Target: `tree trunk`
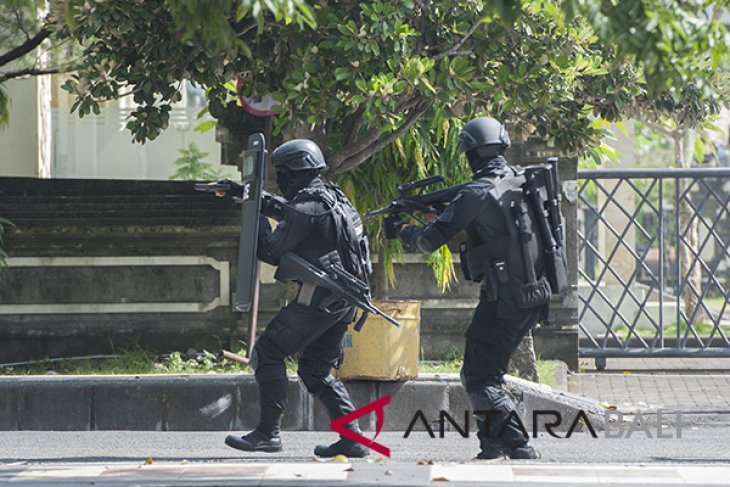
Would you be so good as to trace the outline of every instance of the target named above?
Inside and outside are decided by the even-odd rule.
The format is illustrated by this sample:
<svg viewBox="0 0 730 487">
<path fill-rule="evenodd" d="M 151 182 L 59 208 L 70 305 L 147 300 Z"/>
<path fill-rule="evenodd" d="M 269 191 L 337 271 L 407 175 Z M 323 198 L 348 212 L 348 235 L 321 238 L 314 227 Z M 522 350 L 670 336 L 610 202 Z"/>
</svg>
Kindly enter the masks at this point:
<svg viewBox="0 0 730 487">
<path fill-rule="evenodd" d="M 684 238 L 678 242 L 678 257 L 680 261 L 680 281 L 685 280 L 683 287 L 682 296 L 684 304 L 684 313 L 688 321 L 699 304 L 698 294 L 701 293 L 701 268 L 694 254 L 699 250 L 699 222 L 697 218 L 693 218 L 694 212 L 689 203 L 690 194 L 686 194 L 679 202 L 679 231 L 680 235 L 684 234 Z M 693 149 L 696 136 L 695 131 L 687 129 L 681 132 L 675 139 L 675 165 L 680 168 L 690 168 L 693 158 Z M 680 196 L 684 194 L 688 186 L 688 182 L 680 178 L 677 183 Z M 704 315 L 700 310 L 695 317 L 694 323 L 701 321 Z"/>
<path fill-rule="evenodd" d="M 389 297 L 390 286 L 389 285 L 386 269 L 386 258 L 385 245 L 382 245 L 378 252 L 378 262 L 379 272 L 376 274 L 378 278 L 376 282 L 372 283 L 374 287 L 373 293 L 376 298 L 382 300 L 387 300 Z"/>
<path fill-rule="evenodd" d="M 523 339 L 513 354 L 509 362 L 508 373 L 536 382 L 539 382 L 539 377 L 533 339 L 531 330 Z"/>
</svg>

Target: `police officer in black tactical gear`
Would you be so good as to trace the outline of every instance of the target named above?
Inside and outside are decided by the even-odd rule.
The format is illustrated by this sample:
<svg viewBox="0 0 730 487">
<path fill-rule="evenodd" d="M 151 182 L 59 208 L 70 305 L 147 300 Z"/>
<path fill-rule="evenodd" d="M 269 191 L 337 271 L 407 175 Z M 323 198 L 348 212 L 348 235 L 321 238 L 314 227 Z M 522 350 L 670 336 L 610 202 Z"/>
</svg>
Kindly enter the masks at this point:
<svg viewBox="0 0 730 487">
<path fill-rule="evenodd" d="M 231 447 L 246 451 L 276 452 L 282 450 L 280 435 L 281 419 L 287 403 L 287 377 L 284 358 L 298 352 L 298 374 L 308 391 L 322 403 L 333 420 L 355 410 L 344 384 L 330 373 L 332 367 L 338 367 L 342 357 L 342 340 L 348 326 L 355 318 L 356 308 L 344 305 L 332 310 L 331 302 L 325 307 L 322 303 L 330 296 L 328 291 L 306 283 L 300 285 L 297 298 L 279 311 L 256 342 L 250 361 L 259 387 L 260 418 L 257 428 L 243 436 L 228 436 L 224 442 Z M 320 172 L 327 164 L 318 146 L 310 140 L 298 139 L 285 142 L 272 153 L 278 187 L 288 202 L 283 211 L 271 212 L 264 200 L 262 213 L 280 220 L 273 232 L 267 219 L 261 215 L 257 254 L 260 260 L 275 266 L 286 252 L 292 252 L 318 266 L 320 257 L 333 251 L 343 254 L 352 251 L 345 235 L 354 232 L 363 236 L 360 216 L 338 187 L 320 178 Z M 351 457 L 365 457 L 369 449 L 344 437 L 332 445 L 317 445 L 314 452 L 317 456 L 330 457 L 341 454 Z M 358 423 L 354 421 L 345 426 L 360 435 Z M 241 195 L 240 186 L 234 185 L 232 191 L 234 195 Z M 363 269 L 352 269 L 348 272 L 362 275 Z"/>
<path fill-rule="evenodd" d="M 540 454 L 528 444 L 528 437 L 515 420 L 506 421 L 514 410 L 513 404 L 502 388 L 510 357 L 522 339 L 537 322 L 545 316 L 547 304 L 524 309 L 518 305 L 509 284 L 510 274 L 514 269 L 508 268 L 509 232 L 506 220 L 494 199 L 486 195 L 501 179 L 514 177 L 515 172 L 507 163 L 504 154 L 510 143 L 505 127 L 494 118 L 480 117 L 472 120 L 465 125 L 460 135 L 459 152 L 465 153 L 473 173 L 473 180 L 462 188 L 436 220 L 424 227 L 405 224 L 397 215 L 384 219 L 384 229 L 387 238 L 400 238 L 406 243 L 426 253 L 435 251 L 465 229 L 467 251 L 476 248 L 482 249 L 481 257 L 487 270 L 481 283 L 479 304 L 466 331 L 466 345 L 461 377 L 477 420 L 481 451 L 477 459 L 492 459 L 507 456 L 514 459 L 538 459 Z M 542 264 L 536 261 L 535 266 L 537 275 L 542 274 Z"/>
</svg>

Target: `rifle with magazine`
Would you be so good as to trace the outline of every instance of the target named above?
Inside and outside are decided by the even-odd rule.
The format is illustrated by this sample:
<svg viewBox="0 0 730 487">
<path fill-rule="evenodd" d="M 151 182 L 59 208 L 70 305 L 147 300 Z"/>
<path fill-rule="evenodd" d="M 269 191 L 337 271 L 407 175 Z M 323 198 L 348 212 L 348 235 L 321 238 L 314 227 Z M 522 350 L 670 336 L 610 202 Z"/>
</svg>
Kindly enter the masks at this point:
<svg viewBox="0 0 730 487">
<path fill-rule="evenodd" d="M 539 231 L 545 265 L 546 274 L 552 294 L 558 294 L 568 289 L 567 262 L 563 242 L 563 230 L 560 212 L 560 186 L 557 167 L 559 158 L 548 158 L 546 163 L 517 168 L 517 175 L 523 182 L 513 195 L 517 199 L 525 202 L 524 211 L 529 211 L 529 218 L 534 220 Z M 405 184 L 398 187 L 400 197 L 384 207 L 367 213 L 368 217 L 379 215 L 390 216 L 405 213 L 415 217 L 413 213 L 442 213 L 448 204 L 467 183 L 454 186 L 428 193 L 411 194 L 412 191 L 425 188 L 444 181 L 443 176 L 438 175 Z M 462 266 L 467 265 L 469 261 L 477 261 L 484 260 L 478 252 L 472 252 L 472 256 L 462 254 Z M 527 263 L 536 257 L 525 254 L 524 259 Z M 522 208 L 521 202 L 515 201 L 512 205 L 516 208 Z M 521 247 L 523 242 L 514 242 L 516 246 Z M 520 231 L 525 232 L 525 220 Z M 519 220 L 516 216 L 508 219 Z M 496 188 L 494 193 L 501 193 Z"/>
<path fill-rule="evenodd" d="M 274 277 L 280 282 L 297 281 L 322 287 L 332 293 L 332 297 L 320 305 L 326 312 L 330 306 L 344 303 L 348 306 L 356 306 L 363 310 L 363 313 L 355 325 L 355 330 L 360 331 L 369 313 L 380 316 L 400 328 L 400 323 L 375 306 L 372 302 L 369 288 L 367 284 L 355 276 L 345 270 L 336 251 L 332 251 L 319 259 L 323 268 L 318 267 L 306 260 L 291 252 L 285 253 L 281 258 Z"/>
<path fill-rule="evenodd" d="M 458 185 L 428 193 L 410 194 L 416 190 L 421 190 L 444 181 L 444 177 L 440 175 L 433 176 L 403 184 L 398 187 L 399 198 L 391 202 L 388 206 L 368 212 L 365 216 L 370 217 L 380 215 L 386 216 L 396 215 L 399 213 L 406 213 L 412 215 L 417 212 L 426 213 L 436 213 L 440 214 L 445 208 L 447 204 L 458 192 L 465 184 Z"/>
</svg>

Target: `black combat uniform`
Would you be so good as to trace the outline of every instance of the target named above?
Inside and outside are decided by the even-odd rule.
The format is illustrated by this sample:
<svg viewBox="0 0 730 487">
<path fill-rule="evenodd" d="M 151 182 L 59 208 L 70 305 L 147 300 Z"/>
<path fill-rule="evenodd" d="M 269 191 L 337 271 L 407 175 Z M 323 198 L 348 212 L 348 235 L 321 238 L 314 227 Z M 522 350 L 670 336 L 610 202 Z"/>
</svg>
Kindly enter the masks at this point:
<svg viewBox="0 0 730 487">
<path fill-rule="evenodd" d="M 295 300 L 281 309 L 268 325 L 255 344 L 251 361 L 259 388 L 260 420 L 256 430 L 242 437 L 228 436 L 225 442 L 230 446 L 247 451 L 280 451 L 282 447 L 279 435 L 282 415 L 287 404 L 287 379 L 285 363 L 286 357 L 298 352 L 298 374 L 308 391 L 321 401 L 333 420 L 351 412 L 355 409 L 342 382 L 330 374 L 331 367 L 339 367 L 342 356 L 342 340 L 348 326 L 355 318 L 356 308 L 349 306 L 324 311 L 319 305 L 331 294 L 324 289 L 308 284 L 302 284 Z M 342 249 L 333 215 L 336 205 L 349 205 L 340 191 L 319 177 L 319 171 L 324 165 L 324 159 L 316 144 L 307 140 L 294 140 L 281 145 L 273 154 L 273 161 L 277 171 L 277 182 L 284 195 L 289 201 L 283 211 L 275 216 L 281 219 L 273 232 L 267 219 L 262 215 L 258 243 L 258 259 L 275 266 L 286 252 L 292 252 L 318 266 L 320 257 L 330 252 Z M 328 457 L 340 454 L 357 457 L 365 456 L 369 450 L 345 438 L 331 445 L 316 447 L 315 454 Z M 352 421 L 347 428 L 360 434 L 358 424 Z M 362 225 L 356 213 L 353 225 Z"/>
<path fill-rule="evenodd" d="M 479 304 L 466 331 L 466 344 L 461 378 L 476 416 L 481 449 L 478 459 L 496 458 L 505 454 L 512 458 L 537 458 L 537 452 L 527 444 L 529 439 L 515 421 L 505 422 L 515 407 L 502 388 L 510 357 L 522 339 L 546 312 L 546 306 L 523 309 L 518 306 L 509 283 L 509 269 L 506 265 L 510 241 L 506 222 L 496 200 L 488 196 L 488 192 L 503 178 L 511 178 L 515 174 L 502 154 L 510 142 L 502 125 L 494 119 L 478 118 L 464 126 L 460 150 L 467 153 L 474 173 L 473 180 L 464 186 L 435 221 L 424 227 L 403 224 L 399 220 L 386 222 L 386 233 L 393 234 L 394 229 L 404 242 L 426 253 L 433 252 L 465 229 L 467 250 L 486 244 L 487 274 L 481 283 Z M 538 262 L 535 269 L 539 276 L 542 272 L 542 264 Z M 479 415 L 477 411 L 490 411 Z"/>
</svg>

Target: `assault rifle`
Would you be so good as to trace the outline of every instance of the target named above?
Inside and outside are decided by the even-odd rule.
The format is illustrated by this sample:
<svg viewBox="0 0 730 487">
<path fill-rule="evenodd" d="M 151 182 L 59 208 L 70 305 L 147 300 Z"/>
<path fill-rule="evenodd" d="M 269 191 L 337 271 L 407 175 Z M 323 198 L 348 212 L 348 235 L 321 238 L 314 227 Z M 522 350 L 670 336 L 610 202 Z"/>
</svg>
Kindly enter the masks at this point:
<svg viewBox="0 0 730 487">
<path fill-rule="evenodd" d="M 261 195 L 261 213 L 265 216 L 279 220 L 283 219 L 284 210 L 287 205 L 286 200 L 263 189 Z M 231 188 L 229 183 L 195 183 L 193 188 L 197 191 L 207 192 L 224 191 L 229 192 Z M 248 184 L 243 184 L 243 199 L 246 200 L 248 196 Z"/>
<path fill-rule="evenodd" d="M 365 216 L 370 217 L 380 215 L 389 216 L 404 213 L 412 214 L 416 212 L 429 213 L 441 213 L 446 207 L 448 202 L 457 194 L 464 184 L 458 185 L 428 193 L 410 194 L 415 190 L 423 189 L 427 187 L 445 181 L 442 175 L 436 175 L 427 178 L 403 184 L 398 187 L 399 198 L 391 202 L 388 206 L 368 212 Z"/>
<path fill-rule="evenodd" d="M 334 251 L 320 258 L 323 270 L 292 252 L 285 253 L 281 258 L 274 277 L 280 282 L 297 281 L 323 287 L 332 293 L 334 298 L 332 303 L 344 301 L 350 306 L 356 306 L 362 309 L 363 313 L 355 326 L 355 331 L 360 331 L 369 313 L 377 314 L 399 328 L 400 323 L 372 304 L 369 286 L 364 282 L 344 269 L 337 253 Z"/>
</svg>

